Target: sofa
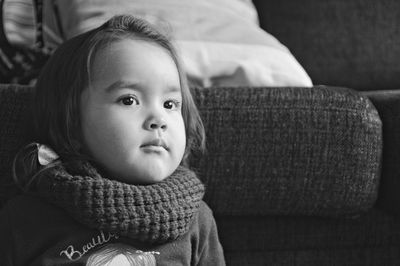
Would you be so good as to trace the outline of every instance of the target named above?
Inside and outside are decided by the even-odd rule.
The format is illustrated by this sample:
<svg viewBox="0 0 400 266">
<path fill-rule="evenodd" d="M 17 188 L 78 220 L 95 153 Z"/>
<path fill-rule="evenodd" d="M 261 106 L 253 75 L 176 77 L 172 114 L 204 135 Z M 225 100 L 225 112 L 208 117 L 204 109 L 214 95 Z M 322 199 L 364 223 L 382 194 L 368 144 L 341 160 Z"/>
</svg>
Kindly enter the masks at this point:
<svg viewBox="0 0 400 266">
<path fill-rule="evenodd" d="M 400 55 L 399 18 L 400 2 L 395 0 L 379 1 L 332 1 L 254 0 L 262 26 L 287 46 L 310 76 L 315 85 L 311 87 L 286 86 L 282 87 L 192 87 L 207 133 L 207 153 L 203 156 L 194 156 L 190 163 L 206 186 L 205 201 L 209 204 L 215 215 L 227 265 L 400 265 L 400 133 L 400 90 L 398 59 Z M 20 192 L 13 183 L 11 173 L 12 160 L 19 148 L 32 139 L 29 107 L 33 86 L 18 84 L 0 84 L 0 205 Z"/>
</svg>

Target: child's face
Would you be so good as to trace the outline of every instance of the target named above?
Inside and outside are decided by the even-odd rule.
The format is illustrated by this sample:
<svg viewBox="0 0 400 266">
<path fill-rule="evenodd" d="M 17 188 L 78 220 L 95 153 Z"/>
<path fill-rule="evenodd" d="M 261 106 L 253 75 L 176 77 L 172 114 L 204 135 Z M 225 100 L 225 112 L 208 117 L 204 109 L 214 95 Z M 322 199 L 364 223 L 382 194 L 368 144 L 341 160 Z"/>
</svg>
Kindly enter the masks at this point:
<svg viewBox="0 0 400 266">
<path fill-rule="evenodd" d="M 156 44 L 140 40 L 122 40 L 98 52 L 95 58 L 91 75 L 91 86 L 83 91 L 81 99 L 81 117 L 84 142 L 89 153 L 115 178 L 127 183 L 136 184 L 146 184 L 160 181 L 170 175 L 178 166 L 182 160 L 185 149 L 186 140 L 184 123 L 181 111 L 182 98 L 178 71 L 176 65 L 170 55 L 162 48 Z"/>
</svg>

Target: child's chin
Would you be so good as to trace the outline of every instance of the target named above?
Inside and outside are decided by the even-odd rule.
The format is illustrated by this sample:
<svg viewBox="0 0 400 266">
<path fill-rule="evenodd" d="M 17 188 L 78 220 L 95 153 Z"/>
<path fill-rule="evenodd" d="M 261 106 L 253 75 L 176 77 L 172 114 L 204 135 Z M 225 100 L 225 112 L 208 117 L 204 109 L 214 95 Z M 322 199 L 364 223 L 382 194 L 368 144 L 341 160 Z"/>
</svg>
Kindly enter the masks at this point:
<svg viewBox="0 0 400 266">
<path fill-rule="evenodd" d="M 133 176 L 127 180 L 130 184 L 141 185 L 149 185 L 161 182 L 167 178 L 170 174 L 165 171 L 163 171 L 159 169 L 153 168 L 155 169 L 147 169 L 139 174 L 135 176 Z"/>
<path fill-rule="evenodd" d="M 140 185 L 150 185 L 158 183 L 163 181 L 167 177 L 148 177 L 150 178 L 143 179 L 136 182 L 132 182 L 131 184 Z"/>
<path fill-rule="evenodd" d="M 148 185 L 161 182 L 173 173 L 175 169 L 165 162 L 159 160 L 157 161 L 145 162 L 141 165 L 135 164 L 137 165 L 132 165 L 125 168 L 120 167 L 112 176 L 117 180 L 128 184 L 137 185 Z"/>
</svg>

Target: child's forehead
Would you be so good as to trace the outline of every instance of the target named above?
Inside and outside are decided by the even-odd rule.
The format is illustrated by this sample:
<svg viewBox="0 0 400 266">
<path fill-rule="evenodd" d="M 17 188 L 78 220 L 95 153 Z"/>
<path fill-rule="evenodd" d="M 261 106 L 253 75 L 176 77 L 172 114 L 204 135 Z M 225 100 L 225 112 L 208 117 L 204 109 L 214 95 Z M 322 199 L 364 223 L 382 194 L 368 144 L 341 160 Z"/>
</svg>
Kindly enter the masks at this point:
<svg viewBox="0 0 400 266">
<path fill-rule="evenodd" d="M 90 83 L 96 87 L 109 87 L 113 84 L 121 85 L 125 84 L 136 85 L 136 87 L 145 87 L 146 83 L 155 84 L 162 82 L 166 87 L 175 88 L 181 88 L 181 80 L 179 70 L 176 62 L 166 50 L 157 44 L 141 40 L 133 40 L 129 39 L 127 40 L 119 41 L 100 50 L 96 53 L 91 65 L 90 74 Z"/>
<path fill-rule="evenodd" d="M 139 38 L 129 37 L 124 39 L 111 40 L 98 47 L 98 50 L 95 55 L 96 59 L 98 56 L 103 57 L 106 55 L 113 55 L 121 53 L 136 52 L 140 53 L 153 54 L 163 53 L 167 55 L 172 59 L 173 57 L 166 47 L 154 40 Z"/>
<path fill-rule="evenodd" d="M 115 62 L 118 64 L 127 60 L 131 60 L 131 63 L 140 65 L 143 61 L 156 60 L 156 61 L 160 58 L 164 58 L 171 62 L 178 71 L 177 59 L 173 53 L 164 47 L 154 41 L 147 40 L 139 38 L 127 38 L 129 39 L 116 40 L 106 43 L 98 47 L 92 54 L 90 61 L 90 71 L 92 72 L 100 68 L 104 68 Z"/>
</svg>

